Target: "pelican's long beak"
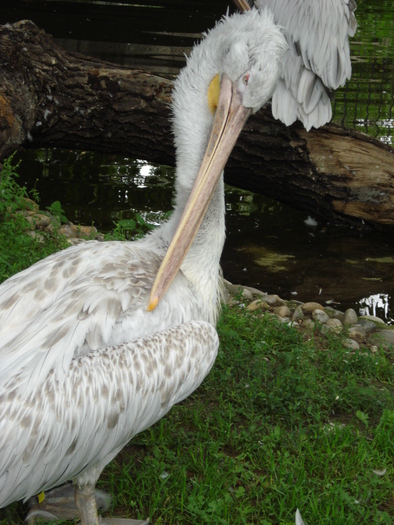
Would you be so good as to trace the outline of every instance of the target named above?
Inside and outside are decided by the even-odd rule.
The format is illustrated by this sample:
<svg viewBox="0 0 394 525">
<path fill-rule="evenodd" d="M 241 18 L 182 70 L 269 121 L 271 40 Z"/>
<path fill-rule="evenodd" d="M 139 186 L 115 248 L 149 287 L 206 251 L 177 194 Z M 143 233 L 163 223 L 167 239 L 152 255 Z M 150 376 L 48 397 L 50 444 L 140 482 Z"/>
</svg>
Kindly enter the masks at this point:
<svg viewBox="0 0 394 525">
<path fill-rule="evenodd" d="M 251 112 L 250 108 L 245 108 L 242 103 L 242 96 L 228 77 L 223 73 L 221 81 L 219 98 L 211 135 L 201 166 L 175 234 L 160 267 L 151 291 L 149 302 L 147 309 L 150 311 L 154 310 L 174 279 L 189 249 L 198 230 L 228 158 L 247 119 Z"/>
</svg>

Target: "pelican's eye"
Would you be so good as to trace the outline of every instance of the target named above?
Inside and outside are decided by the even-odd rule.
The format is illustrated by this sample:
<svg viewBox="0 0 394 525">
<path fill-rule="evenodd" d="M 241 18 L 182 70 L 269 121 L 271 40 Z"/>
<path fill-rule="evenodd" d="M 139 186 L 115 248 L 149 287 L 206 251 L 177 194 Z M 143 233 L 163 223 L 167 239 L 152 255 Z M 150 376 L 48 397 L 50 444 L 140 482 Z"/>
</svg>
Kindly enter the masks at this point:
<svg viewBox="0 0 394 525">
<path fill-rule="evenodd" d="M 214 115 L 216 111 L 218 103 L 220 91 L 220 75 L 216 74 L 211 81 L 208 88 L 208 106 L 212 114 Z"/>
<path fill-rule="evenodd" d="M 247 73 L 243 76 L 242 80 L 245 86 L 248 85 L 249 80 L 250 76 L 250 75 L 251 74 Z"/>
</svg>

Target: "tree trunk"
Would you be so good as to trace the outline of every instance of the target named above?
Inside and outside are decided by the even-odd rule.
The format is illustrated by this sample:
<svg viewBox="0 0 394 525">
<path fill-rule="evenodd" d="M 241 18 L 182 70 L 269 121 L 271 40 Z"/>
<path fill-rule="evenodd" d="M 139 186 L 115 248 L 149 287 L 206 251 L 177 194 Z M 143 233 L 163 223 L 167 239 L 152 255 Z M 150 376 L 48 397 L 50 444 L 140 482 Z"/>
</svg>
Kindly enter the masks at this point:
<svg viewBox="0 0 394 525">
<path fill-rule="evenodd" d="M 174 165 L 174 148 L 169 119 L 172 82 L 166 79 L 65 51 L 54 43 L 50 36 L 29 21 L 22 21 L 12 25 L 0 26 L 0 159 L 21 147 L 58 147 L 118 152 L 164 164 Z M 308 133 L 298 123 L 288 128 L 273 118 L 270 109 L 266 108 L 250 118 L 226 166 L 226 181 L 231 184 L 260 192 L 304 210 L 316 217 L 378 228 L 394 226 L 394 156 L 392 150 L 378 141 L 356 132 L 345 130 L 332 124 Z"/>
</svg>

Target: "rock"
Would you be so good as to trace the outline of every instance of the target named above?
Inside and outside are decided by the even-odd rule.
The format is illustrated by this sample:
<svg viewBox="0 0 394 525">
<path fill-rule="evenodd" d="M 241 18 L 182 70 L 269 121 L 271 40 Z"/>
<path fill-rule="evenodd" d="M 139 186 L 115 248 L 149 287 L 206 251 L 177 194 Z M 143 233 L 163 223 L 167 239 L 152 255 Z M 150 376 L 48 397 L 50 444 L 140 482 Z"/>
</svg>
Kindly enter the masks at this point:
<svg viewBox="0 0 394 525">
<path fill-rule="evenodd" d="M 327 330 L 335 333 L 339 333 L 343 331 L 343 325 L 339 319 L 332 318 L 328 320 L 326 324 L 326 328 Z"/>
<path fill-rule="evenodd" d="M 302 309 L 302 305 L 298 305 L 300 306 L 297 306 L 293 313 L 292 317 L 292 321 L 295 322 L 303 319 L 304 317 L 304 313 Z"/>
<path fill-rule="evenodd" d="M 59 233 L 70 239 L 72 238 L 76 238 L 77 236 L 77 226 L 70 222 L 61 226 L 59 230 Z"/>
<path fill-rule="evenodd" d="M 50 224 L 51 220 L 49 216 L 44 214 L 39 213 L 35 213 L 26 217 L 27 220 L 34 228 L 39 229 L 44 229 Z"/>
<path fill-rule="evenodd" d="M 275 307 L 273 308 L 273 312 L 278 316 L 281 318 L 288 318 L 288 320 L 290 320 L 291 314 L 290 309 L 285 305 L 277 307 Z"/>
<path fill-rule="evenodd" d="M 243 300 L 253 300 L 253 296 L 251 292 L 248 290 L 244 288 L 242 290 L 241 296 Z"/>
<path fill-rule="evenodd" d="M 323 306 L 318 303 L 314 302 L 307 302 L 302 305 L 302 309 L 305 315 L 306 314 L 312 314 L 313 311 L 317 309 L 324 311 L 324 310 Z"/>
<path fill-rule="evenodd" d="M 344 315 L 343 312 L 340 311 L 329 306 L 326 306 L 324 309 L 327 314 L 328 314 L 330 318 L 338 318 L 341 322 Z"/>
<path fill-rule="evenodd" d="M 248 305 L 246 307 L 247 310 L 254 311 L 259 310 L 259 309 L 264 311 L 268 309 L 270 307 L 269 306 L 266 302 L 261 300 L 262 299 L 258 299 L 256 300 L 255 300 Z"/>
<path fill-rule="evenodd" d="M 351 350 L 359 350 L 360 347 L 358 343 L 354 340 L 350 338 L 348 338 L 343 341 L 343 346 L 348 349 Z"/>
<path fill-rule="evenodd" d="M 29 198 L 25 197 L 23 199 L 25 202 L 24 210 L 32 210 L 37 211 L 39 210 L 39 206 L 36 202 Z"/>
<path fill-rule="evenodd" d="M 44 235 L 46 235 L 42 232 L 33 230 L 28 232 L 28 235 L 34 239 L 39 243 L 44 243 L 45 239 Z"/>
<path fill-rule="evenodd" d="M 345 311 L 343 320 L 343 324 L 346 326 L 352 326 L 357 324 L 358 322 L 358 316 L 354 309 L 350 308 Z"/>
<path fill-rule="evenodd" d="M 253 300 L 253 295 L 245 286 L 245 288 L 241 285 L 236 285 L 231 283 L 225 279 L 223 279 L 225 287 L 232 295 L 238 296 L 240 295 L 243 300 Z"/>
<path fill-rule="evenodd" d="M 282 306 L 286 305 L 286 302 L 277 295 L 275 294 L 269 294 L 264 297 L 264 301 L 269 305 L 274 307 L 275 306 Z"/>
<path fill-rule="evenodd" d="M 251 295 L 256 295 L 260 297 L 264 297 L 268 295 L 267 293 L 257 289 L 253 287 L 245 286 L 244 289 L 249 291 L 253 294 Z"/>
<path fill-rule="evenodd" d="M 360 317 L 359 321 L 364 320 L 368 320 L 378 324 L 385 324 L 383 320 L 375 316 L 367 315 L 365 315 Z"/>
<path fill-rule="evenodd" d="M 320 324 L 325 324 L 328 322 L 329 318 L 329 317 L 325 311 L 323 310 L 325 309 L 314 309 L 312 312 L 312 319 Z"/>
<path fill-rule="evenodd" d="M 80 238 L 86 237 L 93 238 L 97 232 L 97 229 L 93 226 L 81 226 L 81 225 L 77 227 L 77 236 Z"/>
<path fill-rule="evenodd" d="M 359 324 L 365 329 L 367 333 L 372 331 L 377 328 L 377 327 L 376 323 L 367 319 L 361 317 L 358 324 Z"/>
<path fill-rule="evenodd" d="M 394 346 L 394 330 L 381 330 L 375 335 L 379 336 L 379 338 L 384 340 L 384 341 L 390 345 Z"/>
<path fill-rule="evenodd" d="M 349 336 L 352 338 L 361 339 L 365 337 L 366 335 L 366 331 L 364 327 L 362 325 L 358 324 L 357 325 L 351 326 L 348 331 Z"/>
<path fill-rule="evenodd" d="M 302 325 L 300 326 L 306 330 L 314 330 L 315 326 L 315 324 L 313 320 L 311 319 L 306 319 L 302 321 Z"/>
</svg>

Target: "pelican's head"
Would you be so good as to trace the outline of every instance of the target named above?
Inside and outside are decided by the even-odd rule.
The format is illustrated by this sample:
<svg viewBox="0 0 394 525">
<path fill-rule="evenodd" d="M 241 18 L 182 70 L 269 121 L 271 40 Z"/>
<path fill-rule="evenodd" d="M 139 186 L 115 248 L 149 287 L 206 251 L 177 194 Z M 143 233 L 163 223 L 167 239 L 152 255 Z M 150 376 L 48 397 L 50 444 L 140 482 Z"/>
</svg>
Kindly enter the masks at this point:
<svg viewBox="0 0 394 525">
<path fill-rule="evenodd" d="M 172 282 L 197 232 L 223 169 L 248 116 L 262 107 L 271 97 L 281 72 L 281 59 L 287 45 L 281 31 L 274 23 L 272 15 L 266 10 L 252 9 L 246 13 L 224 17 L 194 49 L 174 88 L 174 131 L 178 160 L 177 164 L 182 166 L 182 173 L 177 173 L 177 177 L 183 177 L 186 189 L 191 178 L 194 183 L 189 198 L 175 234 L 155 280 L 151 293 L 148 310 L 153 310 Z"/>
</svg>

